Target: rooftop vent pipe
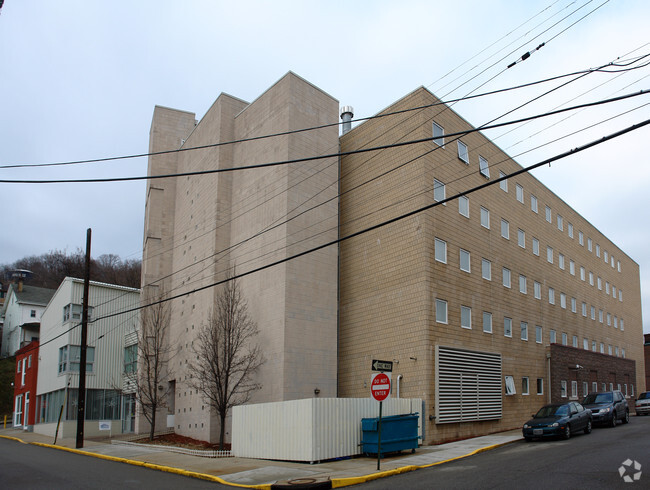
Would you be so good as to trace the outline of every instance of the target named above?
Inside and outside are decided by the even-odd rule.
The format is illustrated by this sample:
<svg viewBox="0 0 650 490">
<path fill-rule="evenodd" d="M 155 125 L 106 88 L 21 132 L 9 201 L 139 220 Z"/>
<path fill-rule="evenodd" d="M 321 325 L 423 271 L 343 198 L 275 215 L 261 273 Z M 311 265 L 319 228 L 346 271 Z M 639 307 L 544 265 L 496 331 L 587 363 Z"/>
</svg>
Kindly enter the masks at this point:
<svg viewBox="0 0 650 490">
<path fill-rule="evenodd" d="M 351 130 L 351 122 L 354 115 L 352 106 L 342 106 L 340 110 L 340 117 L 343 123 L 342 126 L 342 135 L 344 135 Z"/>
</svg>

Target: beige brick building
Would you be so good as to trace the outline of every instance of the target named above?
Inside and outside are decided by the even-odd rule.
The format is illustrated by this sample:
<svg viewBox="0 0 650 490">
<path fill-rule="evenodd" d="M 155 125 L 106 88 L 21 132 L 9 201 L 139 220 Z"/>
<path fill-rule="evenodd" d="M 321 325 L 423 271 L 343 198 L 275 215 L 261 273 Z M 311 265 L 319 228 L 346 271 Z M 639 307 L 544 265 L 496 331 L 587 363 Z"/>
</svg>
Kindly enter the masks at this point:
<svg viewBox="0 0 650 490">
<path fill-rule="evenodd" d="M 581 398 L 585 390 L 611 382 L 631 395 L 644 388 L 639 266 L 532 175 L 523 174 L 339 243 L 241 279 L 241 287 L 258 326 L 267 361 L 259 380 L 263 387 L 254 401 L 278 401 L 312 397 L 368 397 L 371 359 L 394 360 L 393 396 L 424 398 L 427 424 L 425 444 L 515 428 L 557 391 L 560 398 Z M 522 168 L 479 132 L 469 133 L 458 140 L 443 135 L 472 128 L 469 124 L 421 87 L 386 109 L 384 114 L 416 107 L 428 107 L 363 122 L 339 138 L 336 126 L 237 143 L 150 157 L 149 175 L 188 174 L 180 177 L 151 180 L 147 189 L 142 284 L 157 284 L 174 295 L 188 293 L 172 303 L 172 341 L 176 349 L 169 365 L 173 395 L 168 406 L 177 432 L 202 439 L 215 438 L 216 419 L 186 381 L 196 331 L 205 322 L 218 288 L 193 291 L 222 279 L 229 267 L 244 272 L 354 233 L 513 172 Z M 198 124 L 191 113 L 156 106 L 151 131 L 150 152 L 197 147 L 337 123 L 338 101 L 290 72 L 251 104 L 222 93 Z M 256 169 L 197 175 L 193 172 L 296 159 L 421 139 L 430 141 L 383 150 Z M 631 372 L 600 372 L 594 353 L 636 361 Z M 570 365 L 558 367 L 551 354 L 551 343 L 576 347 Z M 550 373 L 567 373 L 566 379 L 552 379 Z"/>
</svg>

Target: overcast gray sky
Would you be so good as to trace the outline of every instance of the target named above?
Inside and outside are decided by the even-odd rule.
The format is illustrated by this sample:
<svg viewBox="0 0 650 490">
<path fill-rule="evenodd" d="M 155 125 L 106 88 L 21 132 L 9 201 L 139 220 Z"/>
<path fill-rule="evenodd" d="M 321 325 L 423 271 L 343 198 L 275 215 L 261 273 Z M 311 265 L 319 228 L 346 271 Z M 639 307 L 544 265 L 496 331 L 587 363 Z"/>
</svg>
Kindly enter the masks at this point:
<svg viewBox="0 0 650 490">
<path fill-rule="evenodd" d="M 6 0 L 0 14 L 0 165 L 56 162 L 145 153 L 154 104 L 192 111 L 200 119 L 221 91 L 251 102 L 290 69 L 356 110 L 355 117 L 371 116 L 422 84 L 446 99 L 525 83 L 650 53 L 650 2 L 618 0 L 434 1 L 216 1 L 116 0 L 111 2 L 59 0 Z M 85 247 L 86 228 L 93 228 L 93 257 L 110 252 L 128 260 L 141 257 L 144 205 L 144 182 L 93 184 L 0 184 L 0 202 L 5 223 L 0 234 L 0 263 L 10 263 L 25 256 Z M 647 146 L 650 131 L 647 127 L 537 171 L 533 174 L 640 264 L 646 333 L 650 330 L 650 169 Z M 485 133 L 523 166 L 537 162 L 648 118 L 650 95 L 607 106 L 535 122 L 512 131 L 506 128 Z M 650 67 L 614 75 L 593 73 L 544 97 L 505 119 L 546 112 L 564 103 L 573 105 L 650 88 Z M 140 176 L 146 174 L 146 157 L 114 162 L 66 167 L 0 169 L 0 179 L 53 179 Z M 455 104 L 454 109 L 476 127 L 557 85 L 560 81 L 537 87 Z M 531 151 L 537 147 L 613 116 L 620 117 Z M 510 69 L 503 68 L 543 42 L 547 45 Z"/>
</svg>

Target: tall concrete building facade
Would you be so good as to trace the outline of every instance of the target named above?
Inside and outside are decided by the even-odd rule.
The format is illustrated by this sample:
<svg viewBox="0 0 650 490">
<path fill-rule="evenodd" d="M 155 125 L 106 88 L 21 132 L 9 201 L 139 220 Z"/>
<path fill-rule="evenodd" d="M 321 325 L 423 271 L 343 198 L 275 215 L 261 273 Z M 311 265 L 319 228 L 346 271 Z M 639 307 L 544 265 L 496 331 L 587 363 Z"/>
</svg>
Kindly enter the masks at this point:
<svg viewBox="0 0 650 490">
<path fill-rule="evenodd" d="M 150 134 L 150 152 L 205 147 L 201 149 L 150 156 L 149 176 L 183 173 L 181 177 L 150 180 L 147 189 L 143 262 L 143 288 L 150 296 L 162 293 L 182 297 L 171 302 L 170 342 L 173 347 L 168 364 L 171 393 L 168 406 L 176 432 L 201 439 L 215 440 L 219 430 L 217 417 L 190 384 L 188 367 L 196 357 L 192 346 L 201 327 L 206 324 L 220 287 L 205 287 L 224 279 L 229 272 L 244 273 L 337 239 L 338 158 L 309 161 L 231 172 L 233 168 L 314 157 L 338 152 L 338 102 L 324 92 L 290 72 L 251 104 L 222 93 L 199 123 L 191 113 L 156 106 Z M 295 259 L 239 279 L 241 290 L 260 332 L 257 342 L 263 347 L 265 361 L 256 380 L 262 387 L 253 397 L 252 402 L 281 401 L 317 396 L 336 397 L 337 281 L 337 250 L 335 246 Z M 320 130 L 305 132 L 294 130 L 330 124 Z M 280 132 L 281 136 L 263 138 Z"/>
<path fill-rule="evenodd" d="M 148 181 L 143 263 L 143 290 L 154 289 L 179 297 L 171 302 L 171 342 L 175 349 L 169 360 L 169 380 L 173 393 L 168 408 L 177 433 L 213 441 L 218 429 L 215 416 L 187 381 L 197 331 L 205 323 L 220 287 L 206 287 L 223 279 L 229 270 L 244 273 L 340 238 L 342 242 L 243 277 L 240 282 L 254 320 L 258 323 L 266 360 L 258 379 L 262 387 L 252 402 L 280 401 L 311 397 L 368 397 L 372 359 L 393 360 L 393 396 L 425 399 L 426 444 L 519 427 L 530 414 L 547 401 L 580 399 L 585 393 L 605 388 L 620 389 L 630 396 L 644 388 L 639 267 L 632 259 L 535 178 L 525 172 L 469 194 L 469 190 L 519 171 L 521 167 L 478 131 L 456 138 L 445 135 L 474 128 L 421 87 L 370 119 L 338 136 L 338 101 L 290 72 L 251 104 L 223 93 L 198 124 L 194 114 L 156 106 L 152 125 L 150 151 L 184 150 L 150 156 L 149 176 L 182 175 Z M 233 168 L 336 154 L 343 156 L 228 172 Z M 382 150 L 357 152 L 399 144 Z M 440 205 L 414 212 L 439 201 Z"/>
</svg>

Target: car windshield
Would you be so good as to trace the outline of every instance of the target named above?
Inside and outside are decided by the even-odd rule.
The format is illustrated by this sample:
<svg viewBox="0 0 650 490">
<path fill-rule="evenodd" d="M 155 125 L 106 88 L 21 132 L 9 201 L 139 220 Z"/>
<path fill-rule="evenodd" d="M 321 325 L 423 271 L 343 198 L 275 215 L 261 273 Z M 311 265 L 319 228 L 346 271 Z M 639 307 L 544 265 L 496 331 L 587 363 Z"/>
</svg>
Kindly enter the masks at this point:
<svg viewBox="0 0 650 490">
<path fill-rule="evenodd" d="M 640 394 L 639 399 L 650 399 L 650 392 L 645 392 Z"/>
<path fill-rule="evenodd" d="M 549 405 L 543 407 L 539 410 L 535 416 L 535 418 L 544 418 L 551 417 L 555 416 L 560 417 L 568 415 L 568 405 Z"/>
<path fill-rule="evenodd" d="M 613 393 L 591 393 L 585 397 L 582 403 L 583 405 L 592 404 L 597 404 L 612 403 L 613 399 Z"/>
</svg>

